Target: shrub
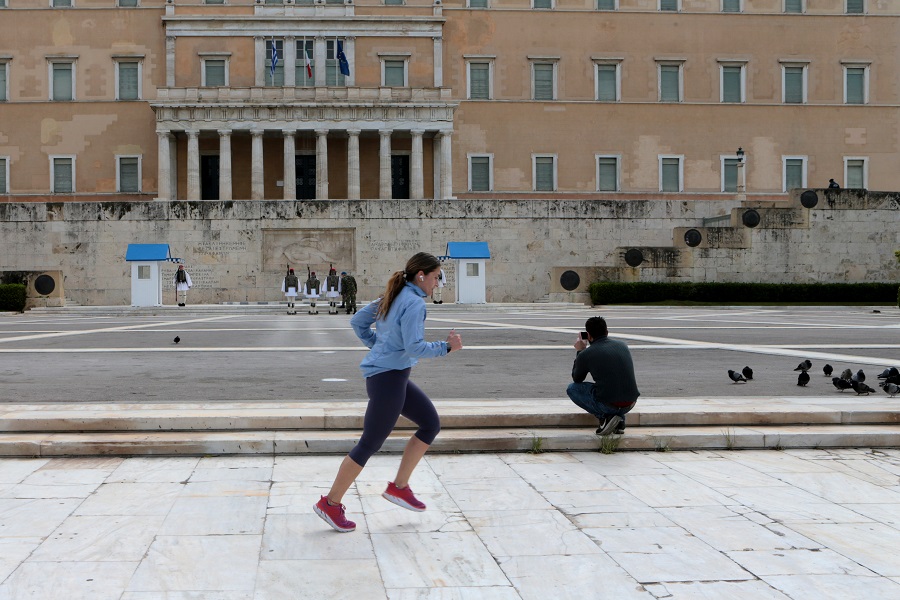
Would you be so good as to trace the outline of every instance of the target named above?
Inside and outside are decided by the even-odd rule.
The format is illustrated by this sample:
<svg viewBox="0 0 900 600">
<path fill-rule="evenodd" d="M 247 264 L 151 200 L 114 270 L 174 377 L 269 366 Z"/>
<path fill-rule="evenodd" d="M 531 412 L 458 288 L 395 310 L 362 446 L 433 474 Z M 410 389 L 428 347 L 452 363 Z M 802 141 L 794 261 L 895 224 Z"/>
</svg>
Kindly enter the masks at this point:
<svg viewBox="0 0 900 600">
<path fill-rule="evenodd" d="M 26 286 L 23 284 L 0 284 L 0 311 L 10 311 L 23 312 L 25 307 L 26 299 Z"/>
<path fill-rule="evenodd" d="M 630 283 L 596 282 L 589 286 L 592 304 L 644 303 L 666 301 L 719 302 L 802 302 L 815 303 L 824 302 L 847 303 L 861 302 L 880 303 L 893 303 L 895 299 L 900 307 L 900 292 L 894 283 L 863 283 L 851 284 L 829 283 L 794 284 L 784 283 L 704 282 L 699 283 L 683 282 L 634 282 Z"/>
</svg>

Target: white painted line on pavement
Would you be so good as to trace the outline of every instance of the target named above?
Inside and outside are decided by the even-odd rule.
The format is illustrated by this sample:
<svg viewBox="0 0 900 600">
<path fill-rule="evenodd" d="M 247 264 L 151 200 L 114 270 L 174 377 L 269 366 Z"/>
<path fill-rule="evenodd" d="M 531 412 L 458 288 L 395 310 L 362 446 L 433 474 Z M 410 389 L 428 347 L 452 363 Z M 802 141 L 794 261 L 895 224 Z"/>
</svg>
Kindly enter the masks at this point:
<svg viewBox="0 0 900 600">
<path fill-rule="evenodd" d="M 23 341 L 90 334 L 127 331 L 152 327 L 173 326 L 185 323 L 205 322 L 217 320 L 235 318 L 232 316 L 218 316 L 214 317 L 187 320 L 181 321 L 168 321 L 166 322 L 103 328 L 62 332 L 47 333 L 13 337 L 9 338 L 0 338 L 0 343 L 4 342 Z"/>
</svg>

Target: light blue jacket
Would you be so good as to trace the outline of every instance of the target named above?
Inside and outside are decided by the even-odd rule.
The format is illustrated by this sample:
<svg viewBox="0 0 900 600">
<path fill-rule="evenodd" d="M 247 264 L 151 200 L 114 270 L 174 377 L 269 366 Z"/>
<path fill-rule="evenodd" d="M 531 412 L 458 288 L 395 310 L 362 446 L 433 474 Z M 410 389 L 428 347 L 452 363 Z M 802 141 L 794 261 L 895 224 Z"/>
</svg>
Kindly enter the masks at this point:
<svg viewBox="0 0 900 600">
<path fill-rule="evenodd" d="M 391 370 L 404 370 L 417 364 L 419 358 L 426 358 L 442 356 L 448 353 L 447 343 L 442 341 L 428 342 L 424 341 L 424 325 L 427 313 L 424 299 L 426 295 L 417 285 L 408 282 L 395 298 L 386 317 L 376 322 L 376 313 L 379 305 L 378 301 L 372 302 L 357 312 L 351 320 L 351 325 L 361 341 L 371 349 L 361 363 L 360 368 L 366 378 Z M 374 323 L 377 329 L 371 328 Z"/>
</svg>

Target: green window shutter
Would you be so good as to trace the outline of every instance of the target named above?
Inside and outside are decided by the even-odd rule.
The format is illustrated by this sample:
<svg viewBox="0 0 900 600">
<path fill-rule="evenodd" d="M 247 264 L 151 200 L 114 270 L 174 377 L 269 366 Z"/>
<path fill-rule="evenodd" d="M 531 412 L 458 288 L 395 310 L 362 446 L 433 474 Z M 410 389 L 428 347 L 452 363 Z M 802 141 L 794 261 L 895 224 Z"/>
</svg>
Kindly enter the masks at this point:
<svg viewBox="0 0 900 600">
<path fill-rule="evenodd" d="M 865 83 L 865 68 L 846 68 L 846 104 L 865 104 L 865 93 L 864 89 Z"/>
<path fill-rule="evenodd" d="M 727 158 L 723 161 L 724 175 L 724 191 L 733 193 L 737 191 L 738 178 L 737 177 L 737 168 L 738 160 Z"/>
<path fill-rule="evenodd" d="M 483 157 L 471 157 L 470 161 L 471 191 L 490 191 L 490 158 L 485 156 Z"/>
<path fill-rule="evenodd" d="M 73 99 L 73 95 L 72 91 L 73 85 L 73 63 L 53 63 L 52 69 L 53 77 L 53 100 L 58 101 L 69 101 Z"/>
<path fill-rule="evenodd" d="M 742 68 L 737 66 L 726 66 L 722 68 L 723 88 L 723 94 L 722 101 L 728 103 L 738 103 L 742 102 L 742 96 L 741 92 L 742 84 Z"/>
<path fill-rule="evenodd" d="M 784 67 L 784 103 L 803 103 L 804 94 L 803 93 L 803 67 Z"/>
<path fill-rule="evenodd" d="M 208 60 L 204 61 L 205 71 L 205 85 L 209 87 L 221 87 L 225 86 L 225 61 L 216 59 L 217 60 Z"/>
<path fill-rule="evenodd" d="M 402 5 L 404 4 L 404 0 L 384 0 L 384 4 L 387 5 Z"/>
<path fill-rule="evenodd" d="M 52 2 L 52 6 L 61 8 L 64 7 L 69 7 L 73 6 L 71 0 L 53 0 Z"/>
<path fill-rule="evenodd" d="M 0 158 L 0 194 L 5 194 L 9 193 L 7 185 L 7 179 L 6 175 L 7 167 L 7 159 L 3 158 Z"/>
<path fill-rule="evenodd" d="M 385 60 L 384 67 L 384 71 L 385 87 L 403 87 L 405 83 L 404 79 L 405 69 L 405 62 L 401 60 Z"/>
<path fill-rule="evenodd" d="M 119 159 L 119 176 L 120 192 L 139 192 L 138 163 L 138 158 L 134 157 L 124 157 Z"/>
<path fill-rule="evenodd" d="M 864 14 L 864 0 L 846 0 L 846 14 Z"/>
<path fill-rule="evenodd" d="M 275 46 L 277 53 L 277 60 L 275 68 L 274 77 L 272 71 L 272 40 L 266 40 L 265 45 L 265 58 L 264 62 L 265 76 L 265 86 L 270 87 L 284 87 L 284 63 L 283 40 L 274 40 Z"/>
<path fill-rule="evenodd" d="M 678 0 L 659 0 L 659 11 L 678 11 Z"/>
<path fill-rule="evenodd" d="M 470 99 L 490 99 L 489 77 L 490 67 L 489 63 L 474 63 L 469 63 L 469 80 L 470 86 L 469 95 Z"/>
<path fill-rule="evenodd" d="M 121 7 L 137 7 L 138 5 L 138 0 L 118 0 L 118 6 Z"/>
<path fill-rule="evenodd" d="M 792 189 L 801 188 L 803 185 L 803 159 L 786 159 L 785 164 L 785 187 L 788 191 Z"/>
<path fill-rule="evenodd" d="M 552 9 L 552 0 L 533 0 L 533 8 L 538 9 Z"/>
<path fill-rule="evenodd" d="M 679 80 L 680 74 L 680 67 L 676 65 L 660 65 L 660 100 L 664 102 L 680 102 Z"/>
<path fill-rule="evenodd" d="M 803 12 L 802 0 L 784 0 L 784 13 L 794 13 L 799 14 Z"/>
<path fill-rule="evenodd" d="M 598 73 L 597 80 L 597 98 L 599 101 L 614 102 L 618 100 L 617 87 L 617 65 L 604 65 L 597 66 Z"/>
<path fill-rule="evenodd" d="M 662 158 L 662 192 L 680 192 L 680 168 L 679 170 L 680 159 L 676 158 Z"/>
<path fill-rule="evenodd" d="M 722 8 L 723 12 L 728 13 L 740 13 L 740 0 L 723 0 Z"/>
<path fill-rule="evenodd" d="M 535 157 L 535 191 L 554 191 L 554 157 Z"/>
<path fill-rule="evenodd" d="M 216 4 L 225 4 L 225 0 L 203 0 L 203 3 L 211 5 Z"/>
<path fill-rule="evenodd" d="M 533 66 L 534 88 L 534 100 L 553 100 L 553 64 L 547 63 L 535 63 Z"/>
<path fill-rule="evenodd" d="M 469 8 L 488 8 L 488 0 L 469 0 Z"/>
<path fill-rule="evenodd" d="M 54 158 L 54 170 L 53 193 L 69 193 L 73 192 L 72 177 L 72 158 Z"/>
<path fill-rule="evenodd" d="M 618 191 L 617 180 L 617 167 L 618 159 L 614 157 L 600 157 L 598 160 L 598 191 Z"/>
<path fill-rule="evenodd" d="M 847 160 L 847 168 L 846 187 L 849 188 L 860 189 L 865 187 L 864 180 L 864 170 L 865 162 L 862 160 L 855 160 Z"/>
<path fill-rule="evenodd" d="M 615 0 L 597 0 L 597 10 L 615 10 Z"/>
<path fill-rule="evenodd" d="M 296 86 L 301 87 L 311 87 L 315 85 L 315 69 L 313 45 L 315 43 L 311 40 L 298 40 L 296 43 L 295 78 Z M 312 77 L 308 76 L 306 65 L 306 58 L 308 55 L 312 72 Z"/>
<path fill-rule="evenodd" d="M 0 63 L 0 101 L 8 101 L 7 92 L 7 73 L 8 67 L 6 63 Z"/>
<path fill-rule="evenodd" d="M 120 100 L 134 100 L 138 99 L 139 81 L 139 64 L 136 62 L 118 62 L 118 85 L 119 83 L 118 95 Z"/>
</svg>

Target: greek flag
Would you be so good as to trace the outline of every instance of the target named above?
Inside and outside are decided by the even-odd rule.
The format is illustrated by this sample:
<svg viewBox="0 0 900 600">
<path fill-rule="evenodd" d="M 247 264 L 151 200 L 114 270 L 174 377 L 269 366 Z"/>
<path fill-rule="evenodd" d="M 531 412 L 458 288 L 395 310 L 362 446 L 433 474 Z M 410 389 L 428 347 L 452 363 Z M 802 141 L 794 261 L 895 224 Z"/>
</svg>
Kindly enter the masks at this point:
<svg viewBox="0 0 900 600">
<path fill-rule="evenodd" d="M 274 83 L 275 77 L 276 68 L 279 58 L 276 44 L 276 40 L 272 37 L 271 44 L 271 74 L 273 83 Z"/>
<path fill-rule="evenodd" d="M 349 76 L 350 74 L 349 64 L 345 54 L 344 54 L 342 41 L 338 40 L 337 43 L 337 51 L 336 56 L 338 60 L 339 64 L 340 73 L 345 76 Z"/>
</svg>

